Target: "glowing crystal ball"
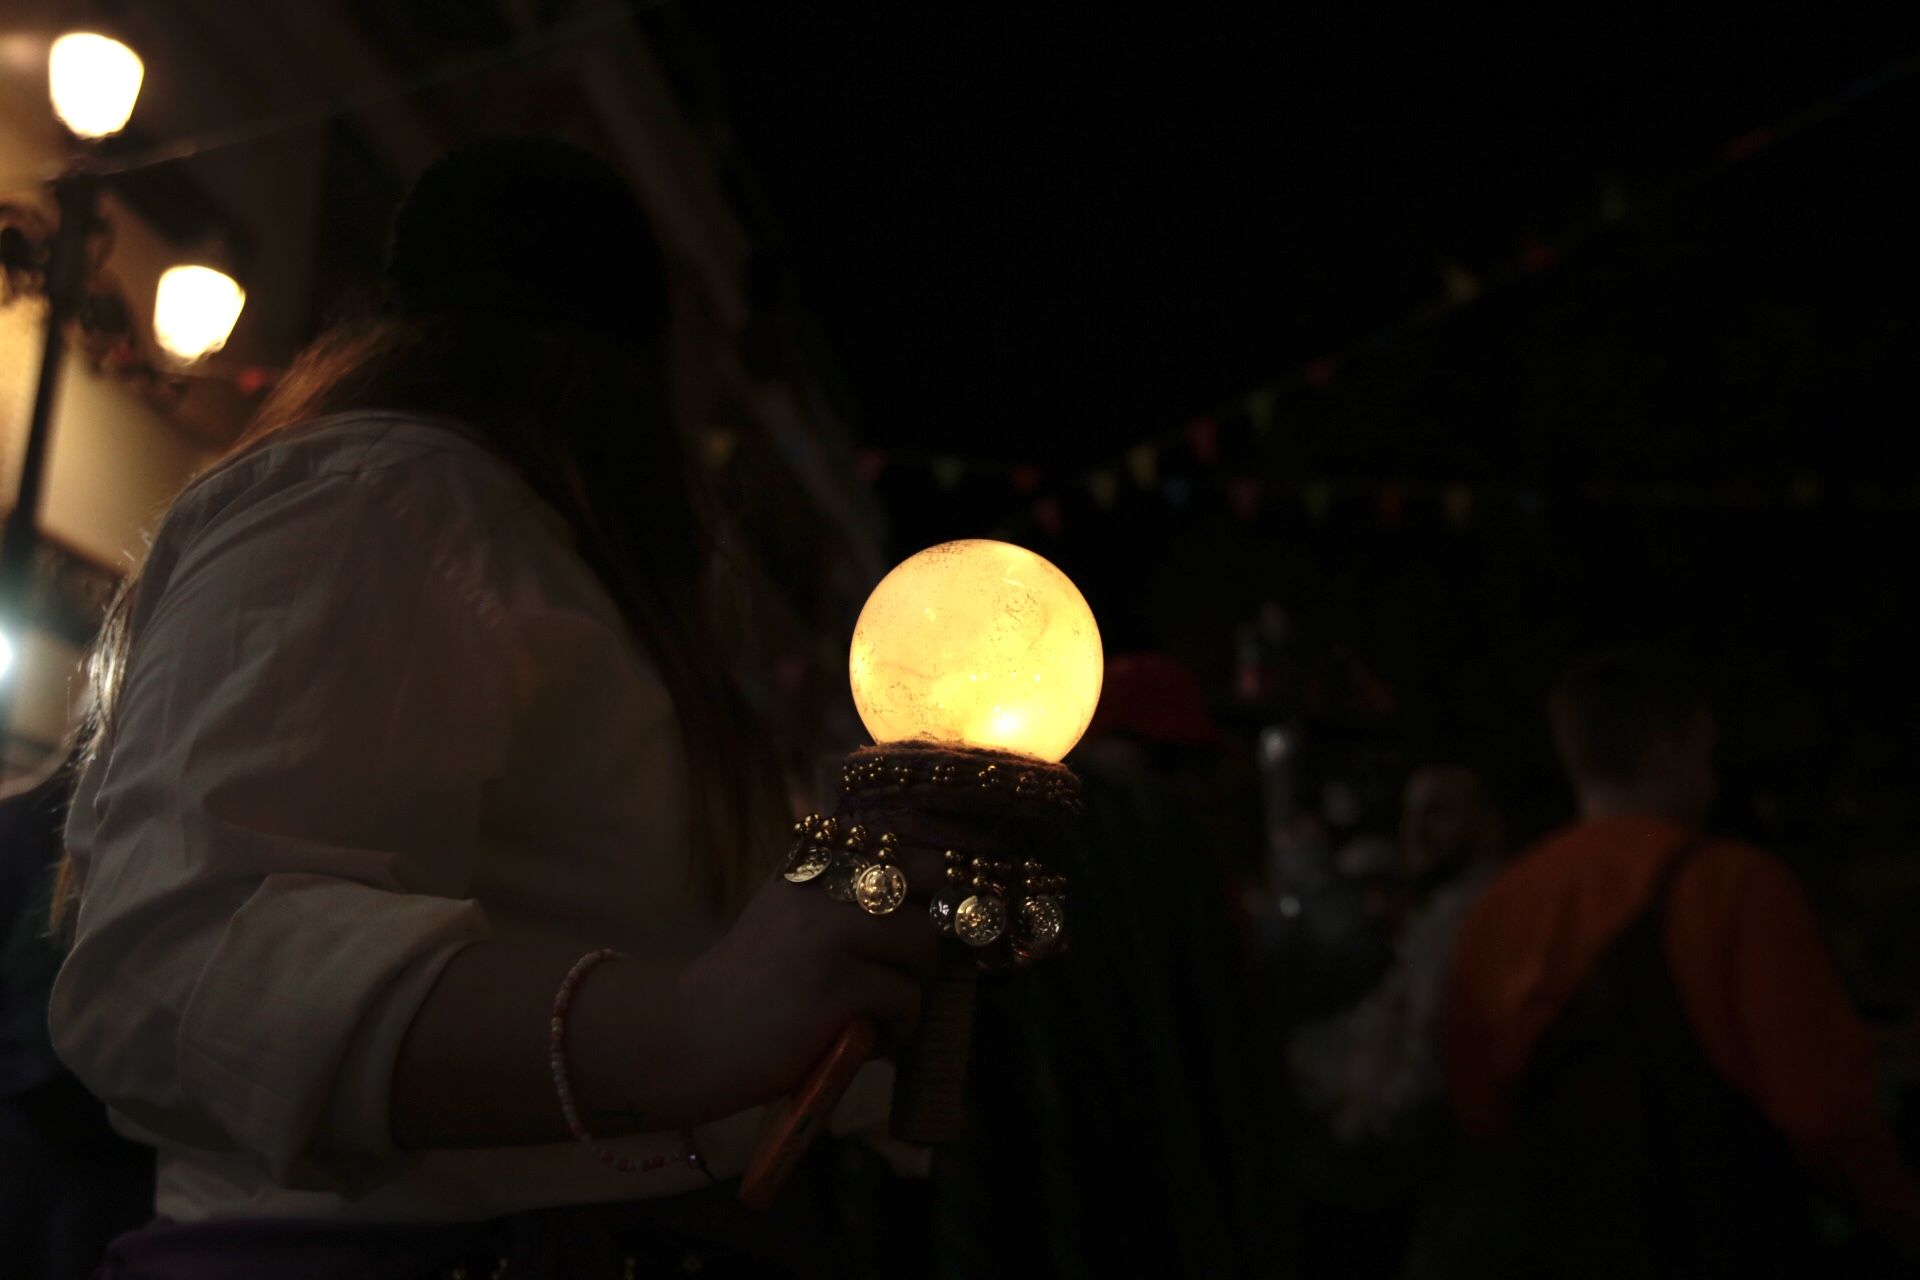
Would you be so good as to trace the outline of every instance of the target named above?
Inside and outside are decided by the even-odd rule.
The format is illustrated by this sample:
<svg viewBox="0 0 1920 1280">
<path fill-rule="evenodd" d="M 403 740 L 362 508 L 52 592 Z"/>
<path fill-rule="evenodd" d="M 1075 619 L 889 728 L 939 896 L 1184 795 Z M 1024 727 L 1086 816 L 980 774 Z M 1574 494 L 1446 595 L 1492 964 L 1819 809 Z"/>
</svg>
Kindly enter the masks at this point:
<svg viewBox="0 0 1920 1280">
<path fill-rule="evenodd" d="M 1096 621 L 1077 587 L 1048 560 L 1021 547 L 991 540 L 961 540 L 923 550 L 896 566 L 872 592 L 855 626 L 849 660 L 850 683 L 857 710 L 876 742 L 921 740 L 1009 751 L 1049 761 L 1060 761 L 1080 739 L 1093 715 L 1102 684 L 1103 654 Z"/>
</svg>

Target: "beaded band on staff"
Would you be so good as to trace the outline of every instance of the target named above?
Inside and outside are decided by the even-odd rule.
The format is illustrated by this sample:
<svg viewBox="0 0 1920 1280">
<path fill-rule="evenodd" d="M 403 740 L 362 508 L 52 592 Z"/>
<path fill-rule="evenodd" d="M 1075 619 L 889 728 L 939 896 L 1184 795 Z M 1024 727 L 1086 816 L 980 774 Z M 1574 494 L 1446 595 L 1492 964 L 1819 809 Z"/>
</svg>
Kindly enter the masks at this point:
<svg viewBox="0 0 1920 1280">
<path fill-rule="evenodd" d="M 564 1118 L 573 1137 L 590 1148 L 602 1163 L 621 1172 L 651 1172 L 680 1163 L 713 1178 L 704 1158 L 697 1149 L 690 1129 L 681 1129 L 686 1151 L 679 1157 L 659 1155 L 638 1158 L 617 1153 L 602 1146 L 580 1118 L 571 1086 L 565 1046 L 565 1035 L 573 993 L 587 972 L 603 961 L 625 957 L 614 949 L 604 948 L 584 954 L 569 970 L 556 994 L 550 1021 L 550 1068 Z"/>
<path fill-rule="evenodd" d="M 1080 779 L 1063 765 L 987 749 L 914 741 L 855 749 L 843 763 L 841 793 L 844 802 L 879 797 L 913 795 L 916 805 L 959 813 L 984 811 L 1034 817 L 1076 813 L 1082 808 Z"/>
<path fill-rule="evenodd" d="M 906 896 L 906 878 L 896 862 L 899 835 L 889 829 L 872 838 L 870 829 L 907 824 L 919 839 L 944 850 L 944 881 L 929 904 L 930 921 L 941 935 L 967 944 L 982 970 L 1021 967 L 1066 949 L 1066 881 L 1029 853 L 1006 857 L 1007 850 L 1031 850 L 1049 845 L 1060 821 L 1081 808 L 1080 783 L 1065 766 L 979 749 L 908 743 L 855 750 L 843 766 L 840 817 L 811 814 L 793 826 L 794 841 L 781 872 L 790 882 L 821 884 L 835 900 L 855 902 L 875 915 L 892 913 Z"/>
<path fill-rule="evenodd" d="M 934 845 L 945 850 L 944 883 L 935 893 L 928 912 L 937 931 L 964 944 L 982 971 L 1016 969 L 1066 950 L 1067 881 L 1042 864 L 1041 852 L 1059 843 L 1063 825 L 1083 809 L 1080 779 L 1066 766 L 1002 751 L 910 740 L 851 751 L 842 766 L 841 813 L 872 822 L 900 817 L 936 828 L 949 823 L 952 837 Z"/>
</svg>

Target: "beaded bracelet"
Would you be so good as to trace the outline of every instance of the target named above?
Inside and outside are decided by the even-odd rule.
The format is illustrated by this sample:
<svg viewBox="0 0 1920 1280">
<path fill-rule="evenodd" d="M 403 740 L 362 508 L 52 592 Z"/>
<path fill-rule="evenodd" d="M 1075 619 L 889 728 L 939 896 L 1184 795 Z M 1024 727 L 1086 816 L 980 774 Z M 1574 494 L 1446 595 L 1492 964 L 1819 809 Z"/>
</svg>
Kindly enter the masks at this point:
<svg viewBox="0 0 1920 1280">
<path fill-rule="evenodd" d="M 680 1163 L 713 1179 L 713 1175 L 695 1146 L 691 1129 L 681 1129 L 686 1151 L 680 1158 L 658 1155 L 640 1158 L 618 1154 L 602 1146 L 580 1118 L 570 1083 L 565 1046 L 565 1031 L 573 993 L 586 973 L 602 961 L 622 957 L 622 953 L 608 947 L 584 954 L 570 969 L 556 994 L 550 1022 L 550 1067 L 563 1115 L 572 1136 L 589 1147 L 602 1163 L 621 1172 L 649 1172 Z"/>
</svg>

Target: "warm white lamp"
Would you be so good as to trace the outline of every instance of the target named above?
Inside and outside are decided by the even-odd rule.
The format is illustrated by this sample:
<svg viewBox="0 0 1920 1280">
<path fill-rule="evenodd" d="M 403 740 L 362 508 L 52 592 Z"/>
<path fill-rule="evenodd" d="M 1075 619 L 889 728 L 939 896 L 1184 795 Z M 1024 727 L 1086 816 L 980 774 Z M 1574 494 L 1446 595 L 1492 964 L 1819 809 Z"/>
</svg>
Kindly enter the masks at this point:
<svg viewBox="0 0 1920 1280">
<path fill-rule="evenodd" d="M 162 273 L 156 291 L 153 320 L 155 339 L 166 352 L 181 363 L 191 363 L 224 347 L 244 306 L 245 292 L 230 276 L 204 265 L 175 266 Z"/>
<path fill-rule="evenodd" d="M 77 32 L 64 35 L 52 42 L 49 58 L 49 89 L 54 112 L 72 133 L 83 139 L 98 139 L 117 133 L 128 124 L 145 75 L 142 60 L 125 44 L 97 33 Z"/>
<path fill-rule="evenodd" d="M 1042 556 L 1015 545 L 989 540 L 963 540 L 934 546 L 903 561 L 875 587 L 855 626 L 848 663 L 855 708 L 877 743 L 919 741 L 1010 752 L 1050 762 L 1061 761 L 1085 733 L 1098 701 L 1104 671 L 1101 641 L 1092 612 L 1071 580 Z"/>
</svg>

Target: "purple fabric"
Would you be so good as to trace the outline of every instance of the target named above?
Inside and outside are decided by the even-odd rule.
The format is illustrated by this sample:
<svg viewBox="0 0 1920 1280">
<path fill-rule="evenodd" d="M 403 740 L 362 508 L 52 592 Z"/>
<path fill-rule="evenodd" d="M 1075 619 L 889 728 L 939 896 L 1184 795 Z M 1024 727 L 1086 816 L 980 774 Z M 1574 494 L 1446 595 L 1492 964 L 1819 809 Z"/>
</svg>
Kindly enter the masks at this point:
<svg viewBox="0 0 1920 1280">
<path fill-rule="evenodd" d="M 701 1280 L 784 1277 L 794 1280 L 846 1280 L 848 1244 L 839 1197 L 837 1143 L 823 1143 L 801 1164 L 779 1200 L 765 1212 L 742 1206 L 733 1182 L 683 1194 L 619 1203 L 528 1211 L 485 1222 L 449 1225 L 364 1223 L 300 1219 L 242 1219 L 186 1224 L 161 1221 L 119 1237 L 111 1244 L 94 1280 L 448 1280 L 459 1266 L 470 1280 L 490 1280 L 506 1260 L 505 1280 L 621 1280 L 625 1277 L 700 1275 Z"/>
<path fill-rule="evenodd" d="M 280 1280 L 407 1280 L 450 1273 L 455 1265 L 465 1265 L 470 1276 L 486 1252 L 487 1225 L 436 1227 L 260 1219 L 191 1224 L 160 1222 L 119 1237 L 110 1245 L 96 1280 L 231 1280 L 270 1276 Z M 492 1261 L 477 1274 L 491 1275 Z"/>
<path fill-rule="evenodd" d="M 624 1276 L 700 1274 L 704 1280 L 756 1277 L 843 1277 L 845 1253 L 828 1161 L 817 1152 L 771 1210 L 756 1213 L 742 1206 L 731 1183 L 676 1196 L 617 1204 L 529 1211 L 482 1223 L 439 1225 L 384 1224 L 292 1219 L 248 1219 L 188 1224 L 162 1221 L 119 1237 L 111 1246 L 95 1280 L 447 1280 L 459 1266 L 470 1280 L 493 1278 L 504 1259 L 506 1280 L 620 1280 Z"/>
</svg>

